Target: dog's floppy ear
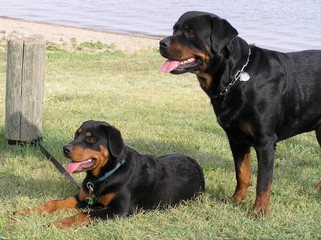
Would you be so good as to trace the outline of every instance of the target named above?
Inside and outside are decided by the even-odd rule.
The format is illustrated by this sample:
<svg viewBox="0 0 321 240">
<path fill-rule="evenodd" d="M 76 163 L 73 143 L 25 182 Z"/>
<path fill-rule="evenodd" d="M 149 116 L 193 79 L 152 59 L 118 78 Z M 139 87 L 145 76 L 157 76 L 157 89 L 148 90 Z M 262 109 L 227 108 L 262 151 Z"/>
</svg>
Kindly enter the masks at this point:
<svg viewBox="0 0 321 240">
<path fill-rule="evenodd" d="M 213 51 L 216 52 L 221 52 L 222 49 L 235 38 L 238 34 L 237 30 L 227 21 L 215 15 L 211 16 L 212 25 L 211 42 L 211 46 Z"/>
<path fill-rule="evenodd" d="M 113 126 L 106 123 L 104 123 L 102 124 L 105 129 L 108 139 L 108 146 L 109 150 L 112 155 L 112 156 L 117 157 L 120 155 L 125 146 L 123 139 L 119 130 Z"/>
</svg>

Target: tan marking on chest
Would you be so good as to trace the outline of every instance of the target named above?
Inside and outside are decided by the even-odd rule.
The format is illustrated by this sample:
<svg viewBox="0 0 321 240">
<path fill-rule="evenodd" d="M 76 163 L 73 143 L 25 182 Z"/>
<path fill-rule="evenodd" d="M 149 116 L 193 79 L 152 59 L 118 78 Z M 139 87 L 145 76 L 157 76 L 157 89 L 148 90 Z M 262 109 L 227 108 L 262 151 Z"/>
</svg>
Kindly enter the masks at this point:
<svg viewBox="0 0 321 240">
<path fill-rule="evenodd" d="M 116 194 L 116 193 L 113 192 L 111 193 L 106 194 L 99 198 L 99 203 L 103 204 L 104 207 L 107 207 L 114 198 Z"/>
<path fill-rule="evenodd" d="M 201 71 L 196 71 L 195 73 L 197 76 L 202 88 L 206 88 L 207 89 L 209 88 L 211 84 L 213 79 L 211 75 L 207 73 L 199 72 Z"/>
</svg>

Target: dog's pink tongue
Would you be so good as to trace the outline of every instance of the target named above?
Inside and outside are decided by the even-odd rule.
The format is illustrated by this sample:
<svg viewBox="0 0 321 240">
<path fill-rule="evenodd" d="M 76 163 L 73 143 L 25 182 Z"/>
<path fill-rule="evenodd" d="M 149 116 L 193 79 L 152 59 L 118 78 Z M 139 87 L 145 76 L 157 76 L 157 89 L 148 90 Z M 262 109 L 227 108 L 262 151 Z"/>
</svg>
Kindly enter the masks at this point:
<svg viewBox="0 0 321 240">
<path fill-rule="evenodd" d="M 74 162 L 72 161 L 68 163 L 66 167 L 66 171 L 69 173 L 73 173 L 82 163 L 83 162 Z"/>
<path fill-rule="evenodd" d="M 169 73 L 174 70 L 178 66 L 180 62 L 178 61 L 170 60 L 168 60 L 164 62 L 161 68 L 162 71 L 166 73 Z"/>
</svg>

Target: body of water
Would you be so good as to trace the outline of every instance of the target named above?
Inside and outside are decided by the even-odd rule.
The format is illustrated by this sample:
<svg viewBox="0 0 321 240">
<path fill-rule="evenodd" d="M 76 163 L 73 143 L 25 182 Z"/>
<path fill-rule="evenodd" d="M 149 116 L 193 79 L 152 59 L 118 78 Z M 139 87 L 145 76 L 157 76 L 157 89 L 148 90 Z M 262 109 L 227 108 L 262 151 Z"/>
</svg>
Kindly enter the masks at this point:
<svg viewBox="0 0 321 240">
<path fill-rule="evenodd" d="M 68 0 L 44 0 L 1 0 L 0 7 L 0 16 L 50 23 L 87 28 L 105 31 L 138 35 L 159 36 L 171 35 L 174 22 L 186 11 L 197 10 L 211 12 L 228 20 L 238 31 L 240 36 L 249 42 L 261 47 L 272 48 L 277 50 L 288 51 L 308 49 L 321 49 L 321 0 L 284 0 L 280 1 L 274 0 L 237 0 L 191 0 L 179 1 L 161 0 L 157 1 L 147 0 L 117 0 Z"/>
</svg>

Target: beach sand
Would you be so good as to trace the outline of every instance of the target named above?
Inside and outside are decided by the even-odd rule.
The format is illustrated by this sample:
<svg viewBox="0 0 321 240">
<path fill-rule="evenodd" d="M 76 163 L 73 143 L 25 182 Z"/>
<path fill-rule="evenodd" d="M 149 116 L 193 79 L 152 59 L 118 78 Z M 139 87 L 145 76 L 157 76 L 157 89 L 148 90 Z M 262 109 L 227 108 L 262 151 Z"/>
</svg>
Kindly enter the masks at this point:
<svg viewBox="0 0 321 240">
<path fill-rule="evenodd" d="M 157 49 L 160 38 L 144 37 L 121 34 L 93 30 L 81 28 L 58 25 L 35 22 L 9 18 L 0 17 L 0 34 L 6 39 L 10 33 L 14 32 L 28 36 L 38 34 L 43 35 L 46 41 L 52 42 L 68 50 L 74 49 L 73 48 L 71 39 L 75 39 L 78 44 L 85 42 L 97 42 L 99 41 L 106 44 L 115 46 L 116 50 L 120 50 L 128 52 L 132 52 L 140 50 L 151 49 Z"/>
</svg>

